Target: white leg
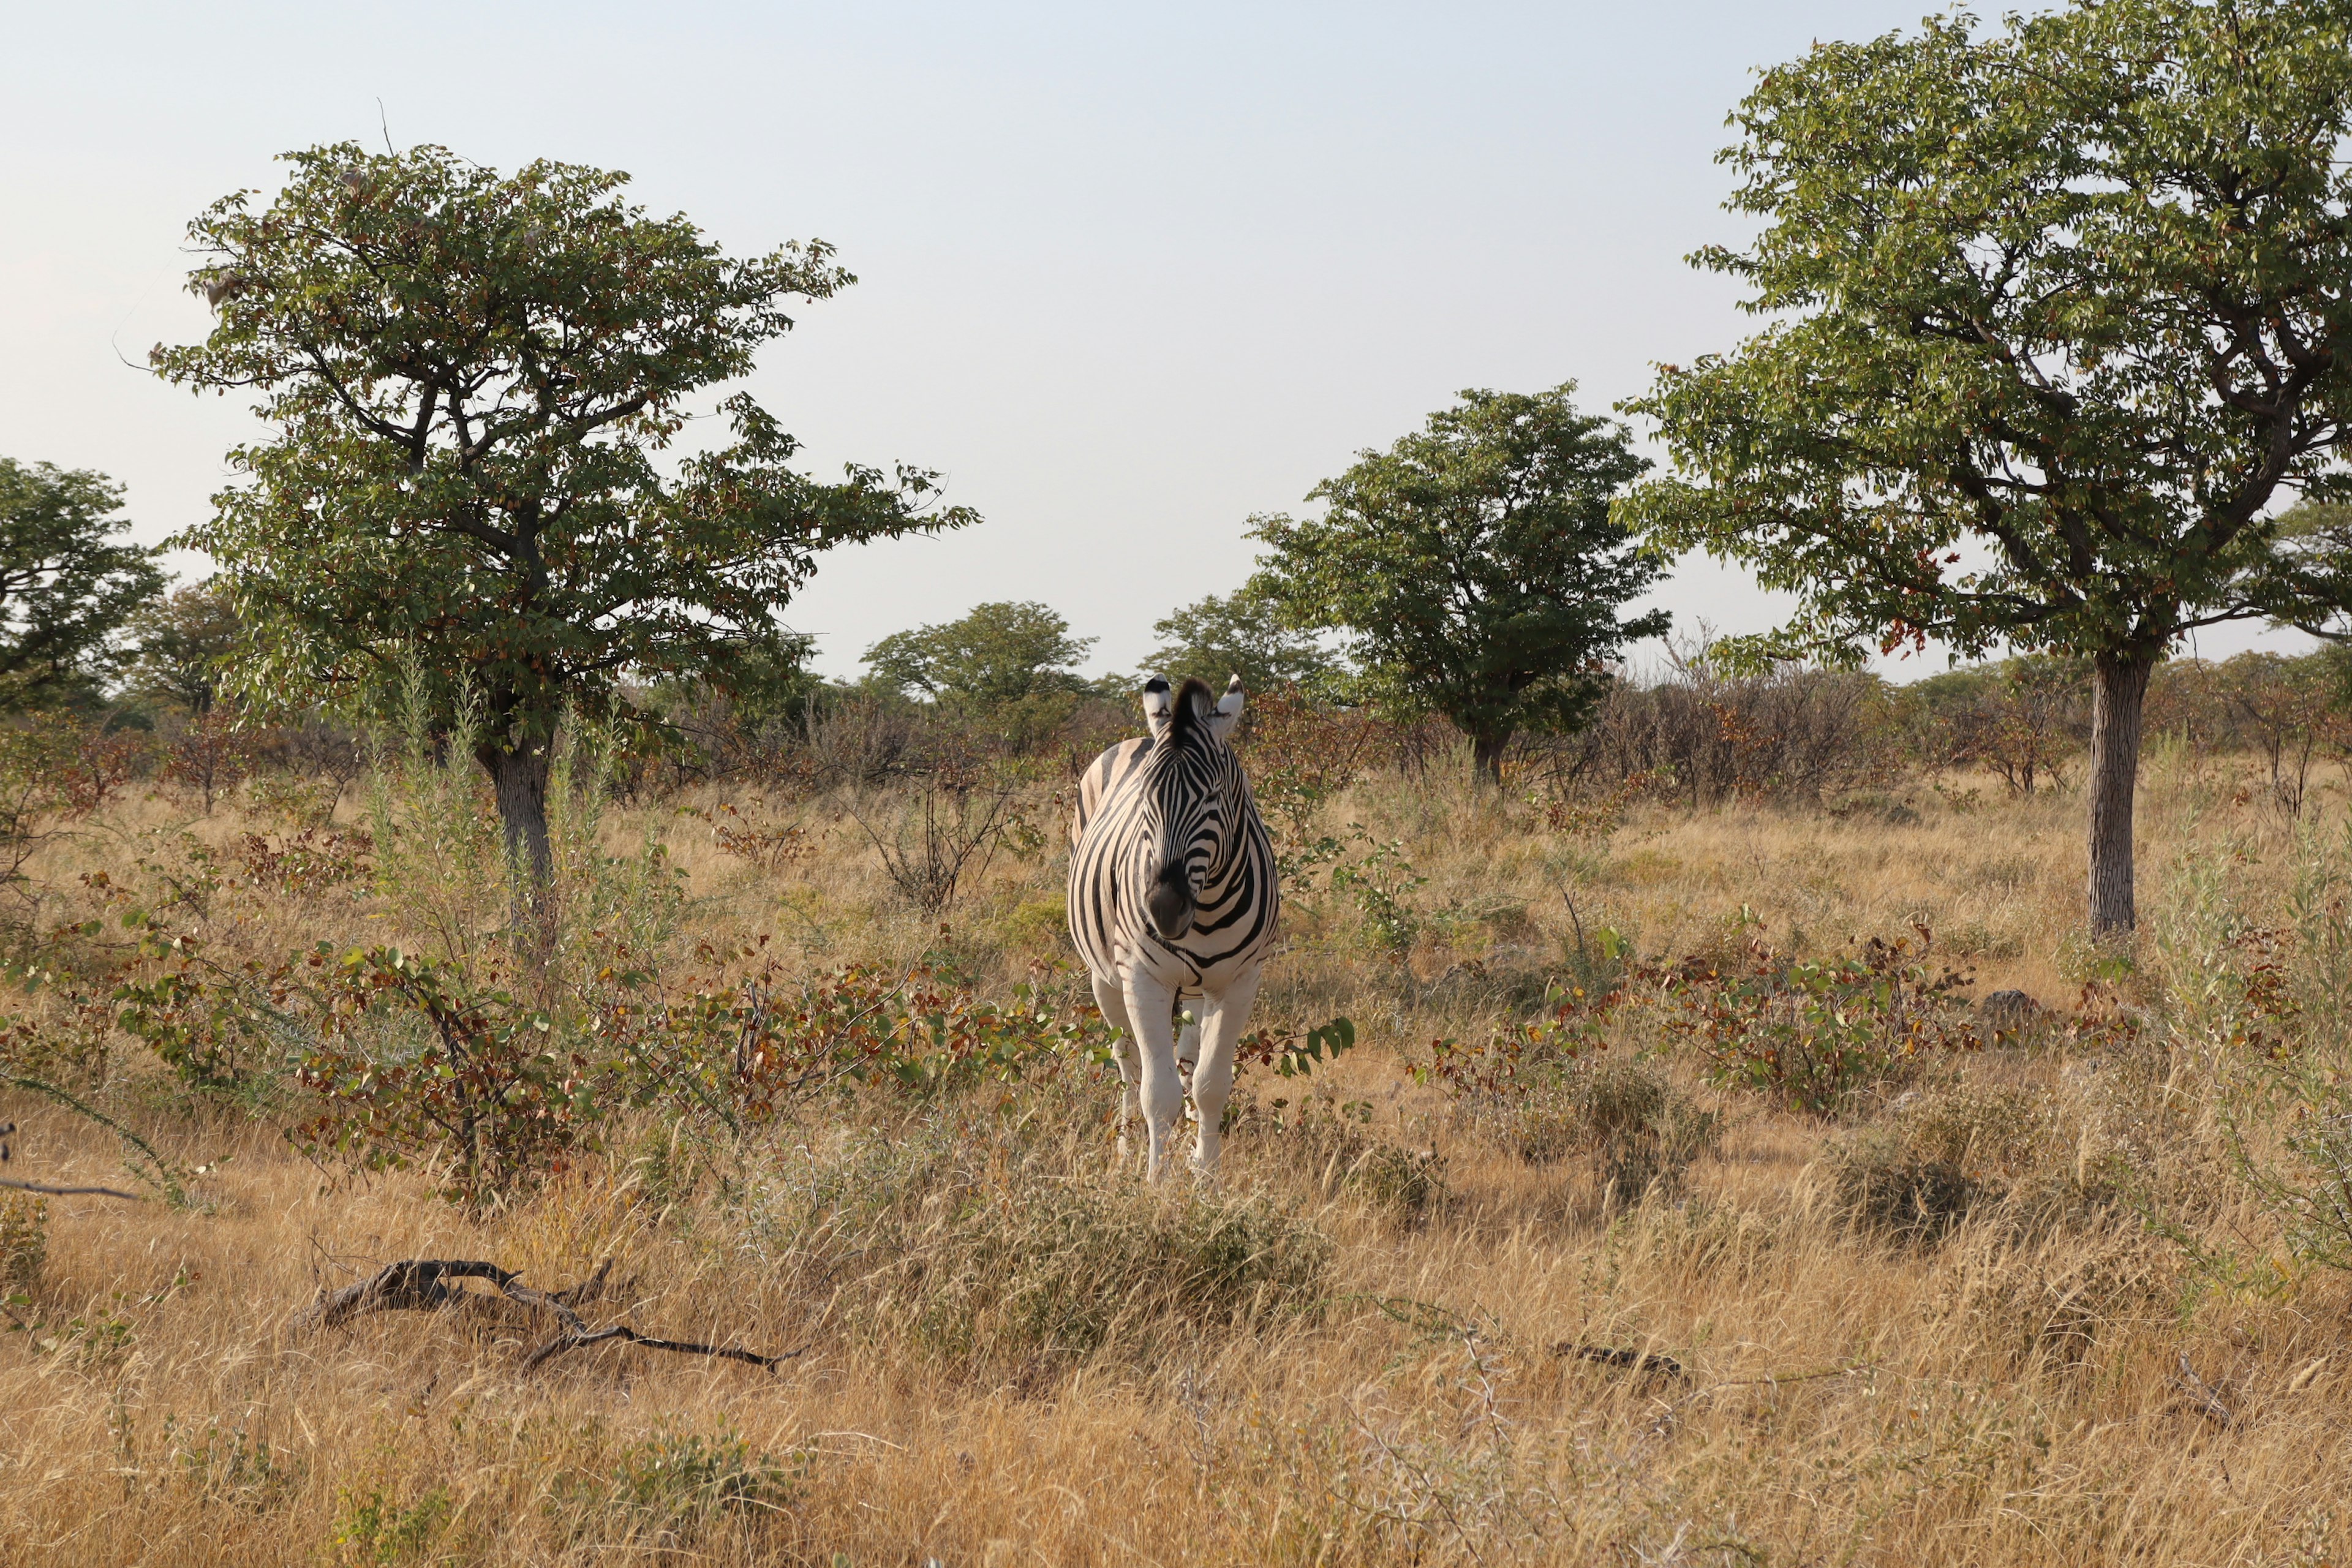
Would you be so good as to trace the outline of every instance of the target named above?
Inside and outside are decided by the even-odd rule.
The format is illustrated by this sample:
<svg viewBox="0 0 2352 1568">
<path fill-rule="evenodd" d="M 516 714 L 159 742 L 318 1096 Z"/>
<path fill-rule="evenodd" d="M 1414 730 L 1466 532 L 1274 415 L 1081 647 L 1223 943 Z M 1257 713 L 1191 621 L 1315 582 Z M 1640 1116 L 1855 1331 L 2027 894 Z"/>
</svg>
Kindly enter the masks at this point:
<svg viewBox="0 0 2352 1568">
<path fill-rule="evenodd" d="M 1205 1016 L 1206 999 L 1196 996 L 1192 1000 L 1189 1009 L 1195 1021 L 1185 1024 L 1177 1036 L 1175 1052 L 1180 1079 L 1189 1087 L 1200 1057 L 1202 1034 L 1199 1019 Z M 1193 1106 L 1188 1105 L 1184 1108 L 1187 1115 L 1195 1114 Z"/>
<path fill-rule="evenodd" d="M 1140 1101 L 1147 1131 L 1147 1178 L 1155 1184 L 1164 1179 L 1171 1163 L 1170 1143 L 1173 1126 L 1182 1104 L 1183 1089 L 1176 1069 L 1170 988 L 1146 973 L 1129 970 L 1123 977 L 1128 1017 L 1132 1025 L 1140 1055 Z"/>
<path fill-rule="evenodd" d="M 1260 968 L 1253 965 L 1234 980 L 1221 996 L 1204 999 L 1206 1007 L 1202 1053 L 1192 1077 L 1192 1099 L 1198 1113 L 1197 1144 L 1192 1161 L 1202 1178 L 1213 1182 L 1221 1152 L 1223 1115 L 1228 1102 L 1233 1081 L 1234 1053 L 1247 1021 L 1260 978 Z"/>
<path fill-rule="evenodd" d="M 1118 1127 L 1118 1151 L 1122 1162 L 1130 1156 L 1129 1134 L 1136 1110 L 1136 1090 L 1140 1070 L 1133 1029 L 1128 1019 L 1124 994 L 1116 978 L 1091 976 L 1095 996 L 1104 1021 L 1117 1032 L 1112 1049 L 1121 1083 Z"/>
</svg>

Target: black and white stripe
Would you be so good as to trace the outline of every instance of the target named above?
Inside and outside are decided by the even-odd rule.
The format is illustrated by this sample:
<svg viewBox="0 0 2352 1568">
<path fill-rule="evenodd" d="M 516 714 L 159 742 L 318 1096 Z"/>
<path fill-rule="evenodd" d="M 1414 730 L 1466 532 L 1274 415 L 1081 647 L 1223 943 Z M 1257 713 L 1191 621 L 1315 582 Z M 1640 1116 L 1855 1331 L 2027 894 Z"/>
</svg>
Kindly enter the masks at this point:
<svg viewBox="0 0 2352 1568">
<path fill-rule="evenodd" d="M 1231 1084 L 1232 1057 L 1276 933 L 1280 900 L 1272 846 L 1227 736 L 1241 712 L 1243 695 L 1237 679 L 1213 706 L 1209 687 L 1193 679 L 1171 695 L 1165 680 L 1153 679 L 1143 690 L 1144 710 L 1153 734 L 1103 752 L 1082 778 L 1069 885 L 1069 925 L 1107 1018 L 1121 1030 L 1122 1138 L 1139 1083 L 1150 1136 L 1148 1166 L 1156 1180 L 1166 1169 L 1166 1142 L 1181 1098 L 1170 1014 L 1176 998 L 1198 996 L 1202 1005 L 1200 1060 L 1193 1073 L 1192 1094 L 1201 1129 L 1196 1164 L 1213 1174 L 1218 1150 L 1217 1130 Z"/>
</svg>

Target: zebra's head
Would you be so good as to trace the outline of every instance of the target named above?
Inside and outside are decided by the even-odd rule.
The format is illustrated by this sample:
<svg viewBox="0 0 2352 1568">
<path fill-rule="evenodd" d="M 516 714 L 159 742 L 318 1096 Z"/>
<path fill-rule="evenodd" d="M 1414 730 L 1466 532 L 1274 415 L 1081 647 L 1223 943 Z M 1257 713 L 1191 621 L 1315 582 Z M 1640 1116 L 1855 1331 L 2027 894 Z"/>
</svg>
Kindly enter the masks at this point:
<svg viewBox="0 0 2352 1568">
<path fill-rule="evenodd" d="M 1227 776 L 1235 767 L 1226 742 L 1243 710 L 1244 692 L 1236 675 L 1222 699 L 1213 702 L 1209 686 L 1192 677 L 1172 692 L 1166 679 L 1155 677 L 1143 687 L 1142 706 L 1154 742 L 1143 780 L 1150 824 L 1145 902 L 1152 925 L 1162 940 L 1176 941 L 1190 932 L 1200 895 L 1214 872 L 1225 864 L 1238 826 Z"/>
</svg>

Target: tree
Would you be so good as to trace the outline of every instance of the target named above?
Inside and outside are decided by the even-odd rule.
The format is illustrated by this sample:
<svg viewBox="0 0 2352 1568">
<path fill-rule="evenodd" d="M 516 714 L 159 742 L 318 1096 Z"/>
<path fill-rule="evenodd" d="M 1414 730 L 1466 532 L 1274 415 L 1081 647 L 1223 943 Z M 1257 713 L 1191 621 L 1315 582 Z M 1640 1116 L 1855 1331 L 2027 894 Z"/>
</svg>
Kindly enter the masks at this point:
<svg viewBox="0 0 2352 1568">
<path fill-rule="evenodd" d="M 1277 604 L 1290 626 L 1344 630 L 1360 695 L 1399 717 L 1443 713 L 1471 737 L 1478 773 L 1498 781 L 1503 750 L 1518 731 L 1570 731 L 1580 725 L 1609 685 L 1605 666 L 1625 641 L 1663 633 L 1669 616 L 1656 610 L 1621 623 L 1616 612 L 1656 580 L 1661 566 L 1640 554 L 1610 514 L 1612 496 L 1648 468 L 1613 421 L 1575 411 L 1572 382 L 1534 395 L 1473 390 L 1385 452 L 1364 450 L 1356 464 L 1307 496 L 1328 503 L 1322 518 L 1298 521 L 1280 513 L 1254 517 L 1254 535 L 1269 547 L 1251 587 Z"/>
<path fill-rule="evenodd" d="M 1692 259 L 1750 286 L 1749 310 L 1776 319 L 1731 354 L 1662 370 L 1653 391 L 1625 407 L 1656 418 L 1682 476 L 1643 487 L 1624 510 L 1659 549 L 1704 548 L 1801 597 L 1797 616 L 1753 654 L 1917 649 L 1932 636 L 1969 657 L 2000 647 L 2084 656 L 2093 664 L 2088 908 L 2096 934 L 2134 926 L 2132 818 L 2144 700 L 2151 669 L 2191 629 L 2252 616 L 2306 620 L 2341 603 L 2342 581 L 2277 548 L 2276 503 L 2292 494 L 2338 495 L 2352 395 L 2352 166 L 2336 161 L 2352 121 L 2352 6 L 2344 0 L 2083 0 L 1979 38 L 1969 17 L 1930 18 L 1917 35 L 1828 46 L 1766 73 L 1734 117 L 1741 140 L 1723 155 L 1745 178 L 1728 205 L 1766 223 L 1745 250 L 1704 249 Z"/>
<path fill-rule="evenodd" d="M 136 697 L 174 704 L 199 717 L 211 710 L 238 644 L 240 626 L 230 593 L 216 578 L 182 586 L 145 603 L 128 621 L 131 658 L 125 673 L 127 689 Z"/>
<path fill-rule="evenodd" d="M 863 656 L 875 681 L 896 691 L 919 693 L 945 706 L 987 714 L 1041 696 L 1083 692 L 1088 685 L 1073 668 L 1097 639 L 1071 637 L 1068 621 L 1045 605 L 1033 602 L 994 602 L 979 605 L 962 619 L 893 634 L 870 647 Z"/>
<path fill-rule="evenodd" d="M 1287 686 L 1321 687 L 1338 678 L 1339 662 L 1313 635 L 1282 624 L 1280 605 L 1268 596 L 1246 586 L 1225 595 L 1211 595 L 1155 622 L 1153 631 L 1161 642 L 1151 657 L 1152 670 L 1179 684 L 1186 676 L 1197 676 L 1221 689 L 1229 678 L 1238 675 L 1248 691 L 1263 692 Z"/>
<path fill-rule="evenodd" d="M 788 467 L 797 445 L 747 393 L 719 402 L 731 437 L 663 468 L 656 458 L 686 430 L 698 394 L 751 371 L 758 348 L 789 330 L 788 298 L 825 299 L 854 281 L 820 241 L 730 259 L 682 216 L 655 219 L 620 198 L 625 174 L 538 161 L 509 178 L 430 145 L 379 156 L 343 143 L 288 155 L 293 175 L 264 211 L 240 192 L 206 209 L 189 231 L 206 261 L 191 278 L 218 313 L 206 342 L 153 354 L 160 374 L 194 388 L 257 387 L 275 437 L 229 454 L 248 481 L 216 496 L 215 518 L 183 537 L 217 559 L 248 634 L 241 683 L 257 696 L 350 689 L 414 660 L 450 713 L 467 691 L 485 718 L 475 752 L 492 781 L 509 846 L 544 884 L 550 740 L 567 705 L 604 706 L 634 717 L 621 682 L 704 676 L 720 681 L 746 652 L 782 657 L 791 636 L 774 618 L 828 547 L 977 521 L 963 509 L 937 510 L 934 476 L 901 466 L 894 479 L 853 464 L 842 484 L 820 484 Z"/>
<path fill-rule="evenodd" d="M 101 474 L 0 458 L 0 709 L 16 710 L 91 700 L 118 657 L 112 639 L 135 611 L 162 587 L 163 576 L 152 562 L 157 551 L 117 541 L 130 524 L 119 516 L 122 491 Z"/>
</svg>

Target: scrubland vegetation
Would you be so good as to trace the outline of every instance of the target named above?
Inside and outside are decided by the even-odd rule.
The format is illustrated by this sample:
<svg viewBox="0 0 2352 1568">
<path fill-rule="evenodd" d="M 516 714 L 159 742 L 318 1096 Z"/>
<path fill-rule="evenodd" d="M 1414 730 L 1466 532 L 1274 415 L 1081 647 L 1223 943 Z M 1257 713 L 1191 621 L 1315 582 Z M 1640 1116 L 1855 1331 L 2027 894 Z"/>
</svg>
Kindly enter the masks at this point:
<svg viewBox="0 0 2352 1568">
<path fill-rule="evenodd" d="M 2323 731 L 2291 793 L 2245 734 L 2179 727 L 2154 746 L 2140 814 L 2149 912 L 2135 946 L 2084 934 L 2077 720 L 2059 712 L 2028 792 L 2010 751 L 1955 754 L 1961 709 L 1842 676 L 1717 679 L 1620 688 L 1584 737 L 1513 756 L 1503 790 L 1474 784 L 1467 747 L 1304 702 L 1267 701 L 1244 749 L 1290 874 L 1286 946 L 1269 972 L 1221 1189 L 1149 1191 L 1114 1152 L 1115 1078 L 1060 929 L 1067 762 L 964 730 L 842 709 L 759 765 L 651 768 L 575 732 L 554 769 L 552 898 L 518 910 L 486 777 L 427 733 L 378 738 L 352 777 L 278 751 L 211 790 L 136 755 L 60 794 L 32 791 L 11 890 L 10 1179 L 133 1194 L 0 1198 L 9 1332 L 0 1342 L 0 1561 L 136 1563 L 2042 1562 L 2326 1562 L 2346 1551 L 2347 1230 L 2344 772 Z M 414 1258 L 487 1260 L 520 1277 L 521 1300 L 476 1280 L 436 1310 L 317 1311 L 320 1298 Z M 529 1293 L 562 1291 L 582 1325 L 785 1358 L 773 1368 L 617 1342 L 564 1348 L 559 1311 Z M 1676 734 L 1784 760 L 1696 787 L 1705 758 L 1640 753 Z M 1969 700 L 2014 724 L 2031 692 L 1989 676 Z"/>
<path fill-rule="evenodd" d="M 2338 1563 L 2352 1457 L 2352 7 L 2338 0 L 2088 0 L 1984 28 L 1962 13 L 1765 69 L 1731 117 L 1744 247 L 1692 258 L 1738 281 L 1760 329 L 1614 405 L 1638 433 L 1570 398 L 1476 388 L 1247 530 L 1264 549 L 1248 581 L 1159 619 L 1155 672 L 1251 687 L 1240 746 L 1281 862 L 1284 932 L 1243 1046 L 1221 1184 L 1147 1185 L 1117 1149 L 1111 1041 L 1064 936 L 1067 822 L 1080 770 L 1137 717 L 1053 606 L 999 602 L 873 644 L 858 684 L 823 681 L 786 612 L 830 548 L 981 525 L 930 468 L 851 463 L 827 483 L 743 383 L 801 311 L 856 282 L 819 239 L 743 257 L 627 199 L 625 174 L 538 159 L 509 175 L 436 145 L 296 151 L 274 195 L 238 187 L 187 229 L 209 334 L 150 354 L 166 382 L 257 400 L 210 516 L 173 537 L 218 573 L 171 594 L 102 474 L 0 461 L 0 1563 Z M 1671 626 L 1643 597 L 1692 550 L 1795 597 L 1780 628 L 1679 643 L 1662 679 L 1631 679 L 1625 649 Z M 2300 627 L 2334 653 L 2179 659 L 2204 627 Z M 1984 664 L 1897 688 L 1856 672 L 1870 654 L 1934 647 Z"/>
</svg>

